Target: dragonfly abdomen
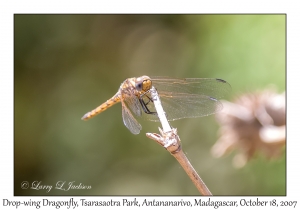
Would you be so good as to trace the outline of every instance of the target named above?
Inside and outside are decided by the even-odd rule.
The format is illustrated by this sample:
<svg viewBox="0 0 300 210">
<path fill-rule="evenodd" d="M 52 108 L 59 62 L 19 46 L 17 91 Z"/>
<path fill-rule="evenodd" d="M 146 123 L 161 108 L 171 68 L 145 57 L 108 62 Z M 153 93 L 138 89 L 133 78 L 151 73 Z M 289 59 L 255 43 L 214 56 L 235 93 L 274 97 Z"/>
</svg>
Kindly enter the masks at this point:
<svg viewBox="0 0 300 210">
<path fill-rule="evenodd" d="M 120 102 L 120 97 L 117 95 L 114 96 L 110 99 L 93 110 L 85 114 L 81 119 L 83 120 L 87 120 L 97 115 L 98 114 L 99 114 L 115 104 L 119 102 Z"/>
</svg>

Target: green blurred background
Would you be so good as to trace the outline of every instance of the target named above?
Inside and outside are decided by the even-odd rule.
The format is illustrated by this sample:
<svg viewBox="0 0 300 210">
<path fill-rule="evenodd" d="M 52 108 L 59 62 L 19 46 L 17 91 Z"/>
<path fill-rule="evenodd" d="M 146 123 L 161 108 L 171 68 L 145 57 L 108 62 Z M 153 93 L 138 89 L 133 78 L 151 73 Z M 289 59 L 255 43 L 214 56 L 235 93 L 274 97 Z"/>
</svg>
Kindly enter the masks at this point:
<svg viewBox="0 0 300 210">
<path fill-rule="evenodd" d="M 120 104 L 114 106 L 98 116 L 86 122 L 80 119 L 83 115 L 115 94 L 121 84 L 126 78 L 144 75 L 153 76 L 167 76 L 183 78 L 195 78 L 206 77 L 221 78 L 231 83 L 232 91 L 228 100 L 243 92 L 264 89 L 273 83 L 279 92 L 285 91 L 285 15 L 14 15 L 14 195 L 199 195 L 197 190 L 176 160 L 163 148 L 145 136 L 145 132 L 157 132 L 158 123 L 140 121 L 143 127 L 139 135 L 132 135 L 123 124 Z M 178 127 L 184 150 L 193 165 L 214 195 L 286 195 L 286 164 L 285 153 L 281 158 L 271 161 L 259 154 L 242 169 L 235 169 L 231 162 L 234 154 L 218 159 L 211 158 L 210 149 L 217 139 L 218 126 L 213 116 L 200 118 L 179 120 L 171 123 L 173 127 Z M 41 181 L 41 185 L 54 185 L 59 181 L 72 182 L 92 186 L 90 190 L 73 190 L 65 191 L 54 189 L 47 193 L 46 190 L 21 189 L 22 181 Z"/>
</svg>

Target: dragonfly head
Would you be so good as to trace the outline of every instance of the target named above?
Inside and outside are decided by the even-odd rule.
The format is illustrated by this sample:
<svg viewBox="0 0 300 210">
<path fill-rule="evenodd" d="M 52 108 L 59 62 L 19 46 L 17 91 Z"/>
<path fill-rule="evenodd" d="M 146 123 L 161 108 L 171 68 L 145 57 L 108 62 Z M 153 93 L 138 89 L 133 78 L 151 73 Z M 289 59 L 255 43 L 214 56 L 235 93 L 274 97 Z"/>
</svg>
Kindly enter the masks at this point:
<svg viewBox="0 0 300 210">
<path fill-rule="evenodd" d="M 150 78 L 147 76 L 142 76 L 137 78 L 136 79 L 135 87 L 138 91 L 142 91 L 145 92 L 149 90 L 152 86 L 152 82 Z"/>
</svg>

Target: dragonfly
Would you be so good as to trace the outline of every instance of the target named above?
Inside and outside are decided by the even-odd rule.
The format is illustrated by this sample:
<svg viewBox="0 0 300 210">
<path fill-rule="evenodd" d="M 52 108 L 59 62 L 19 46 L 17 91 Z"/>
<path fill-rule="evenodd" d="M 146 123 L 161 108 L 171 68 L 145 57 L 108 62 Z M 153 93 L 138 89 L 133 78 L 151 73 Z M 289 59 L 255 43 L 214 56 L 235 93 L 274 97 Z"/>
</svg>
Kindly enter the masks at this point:
<svg viewBox="0 0 300 210">
<path fill-rule="evenodd" d="M 165 77 L 158 77 L 141 76 L 126 79 L 120 86 L 120 87 L 116 94 L 98 107 L 87 113 L 80 119 L 87 120 L 99 114 L 114 105 L 120 102 L 122 107 L 122 116 L 124 125 L 134 134 L 139 134 L 142 128 L 134 116 L 139 117 L 143 116 L 146 120 L 155 121 L 159 121 L 151 96 L 150 90 L 153 86 L 157 91 L 159 96 L 168 121 L 178 120 L 184 118 L 193 118 L 205 116 L 213 114 L 221 110 L 223 106 L 219 99 L 224 97 L 230 92 L 231 88 L 230 84 L 224 80 L 213 78 L 190 78 L 180 79 Z"/>
</svg>

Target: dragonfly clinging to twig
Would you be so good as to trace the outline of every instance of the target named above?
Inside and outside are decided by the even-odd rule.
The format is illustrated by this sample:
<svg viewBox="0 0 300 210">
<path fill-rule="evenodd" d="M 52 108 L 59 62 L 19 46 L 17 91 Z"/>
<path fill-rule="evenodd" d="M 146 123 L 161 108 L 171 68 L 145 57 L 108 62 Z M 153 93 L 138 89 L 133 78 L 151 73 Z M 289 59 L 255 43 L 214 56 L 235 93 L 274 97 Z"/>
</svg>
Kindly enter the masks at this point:
<svg viewBox="0 0 300 210">
<path fill-rule="evenodd" d="M 152 121 L 158 121 L 158 119 L 149 90 L 154 86 L 156 89 L 162 102 L 168 121 L 176 120 L 184 118 L 191 118 L 204 116 L 216 113 L 222 109 L 222 105 L 219 99 L 224 97 L 231 89 L 231 86 L 225 81 L 221 79 L 207 78 L 194 78 L 178 79 L 166 77 L 154 77 L 143 76 L 135 78 L 128 78 L 122 83 L 117 93 L 111 98 L 93 110 L 85 114 L 82 118 L 83 120 L 87 120 L 104 111 L 115 104 L 121 101 L 122 109 L 122 115 L 125 126 L 134 134 L 138 134 L 142 128 L 133 115 L 139 117 L 145 114 L 145 118 Z"/>
</svg>

